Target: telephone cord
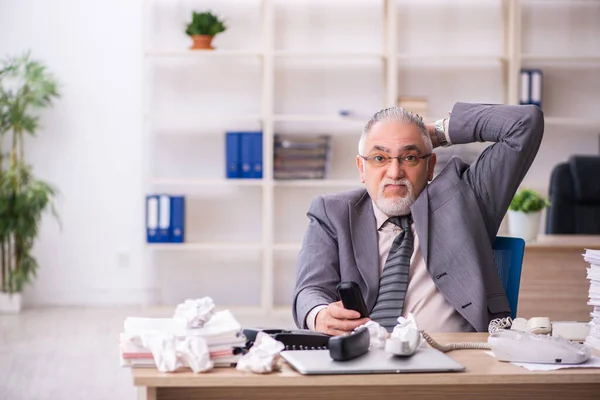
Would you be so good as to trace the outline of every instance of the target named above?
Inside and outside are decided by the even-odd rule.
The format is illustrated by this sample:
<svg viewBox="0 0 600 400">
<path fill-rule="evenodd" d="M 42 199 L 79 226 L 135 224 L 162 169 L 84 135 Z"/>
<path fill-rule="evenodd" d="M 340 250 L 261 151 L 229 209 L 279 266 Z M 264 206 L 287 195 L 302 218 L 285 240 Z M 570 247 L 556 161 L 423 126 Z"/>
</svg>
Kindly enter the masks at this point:
<svg viewBox="0 0 600 400">
<path fill-rule="evenodd" d="M 444 352 L 461 349 L 490 349 L 488 342 L 462 342 L 445 344 L 441 344 L 436 341 L 424 331 L 421 331 L 422 336 L 431 347 Z M 501 330 L 506 329 L 511 327 L 512 323 L 511 317 L 507 317 L 505 318 L 498 318 L 491 321 L 488 327 L 488 332 L 492 334 Z"/>
<path fill-rule="evenodd" d="M 485 342 L 462 342 L 445 344 L 441 344 L 437 342 L 432 338 L 424 331 L 420 331 L 423 337 L 430 346 L 442 352 L 446 352 L 454 350 L 465 349 L 490 349 L 489 345 Z"/>
</svg>

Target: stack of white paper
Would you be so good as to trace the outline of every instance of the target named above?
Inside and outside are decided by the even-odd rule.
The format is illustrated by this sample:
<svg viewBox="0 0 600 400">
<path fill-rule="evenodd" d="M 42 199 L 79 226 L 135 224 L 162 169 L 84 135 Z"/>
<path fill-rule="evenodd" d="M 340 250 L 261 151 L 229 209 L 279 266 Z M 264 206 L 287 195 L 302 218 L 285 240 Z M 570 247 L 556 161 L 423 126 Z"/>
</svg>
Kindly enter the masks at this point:
<svg viewBox="0 0 600 400">
<path fill-rule="evenodd" d="M 594 348 L 600 350 L 600 250 L 592 250 L 586 249 L 584 256 L 585 261 L 589 263 L 590 267 L 587 270 L 587 277 L 590 281 L 589 299 L 588 304 L 594 306 L 591 316 L 590 328 L 589 335 L 586 337 L 585 344 Z"/>
<path fill-rule="evenodd" d="M 244 347 L 246 339 L 241 333 L 242 327 L 229 310 L 217 312 L 200 328 L 188 329 L 184 320 L 173 318 L 144 318 L 128 317 L 124 323 L 124 331 L 120 336 L 121 365 L 133 367 L 155 367 L 152 352 L 142 345 L 141 334 L 154 331 L 165 333 L 171 333 L 178 337 L 201 336 L 206 340 L 209 350 L 211 359 L 216 367 L 221 366 L 229 366 L 236 363 L 240 356 L 234 353 L 234 347 Z"/>
</svg>

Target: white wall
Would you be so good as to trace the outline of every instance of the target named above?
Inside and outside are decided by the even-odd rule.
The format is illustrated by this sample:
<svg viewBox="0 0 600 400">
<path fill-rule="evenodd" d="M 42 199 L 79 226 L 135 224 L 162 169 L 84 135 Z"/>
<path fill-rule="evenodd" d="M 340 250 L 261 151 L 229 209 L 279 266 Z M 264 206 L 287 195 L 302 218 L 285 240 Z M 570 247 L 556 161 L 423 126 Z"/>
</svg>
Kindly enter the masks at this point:
<svg viewBox="0 0 600 400">
<path fill-rule="evenodd" d="M 56 185 L 61 191 L 57 204 L 63 226 L 62 232 L 53 218 L 45 217 L 35 253 L 41 265 L 37 281 L 26 290 L 26 301 L 29 305 L 136 303 L 143 300 L 155 278 L 148 265 L 144 266 L 143 177 L 141 100 L 142 42 L 142 0 L 115 1 L 37 0 L 0 0 L 0 57 L 31 49 L 35 57 L 43 60 L 62 82 L 62 97 L 42 119 L 44 127 L 35 140 L 28 141 L 27 149 L 38 176 Z M 472 0 L 472 20 L 450 7 L 441 8 L 431 1 L 410 8 L 407 14 L 423 21 L 414 23 L 414 34 L 399 41 L 406 51 L 418 51 L 418 41 L 425 37 L 442 50 L 447 39 L 465 40 L 464 31 L 451 32 L 446 20 L 448 13 L 485 34 L 468 38 L 475 52 L 494 53 L 500 44 L 481 22 L 496 15 L 494 8 Z M 457 78 L 457 67 L 442 73 L 431 68 L 402 70 L 400 90 L 406 92 L 433 91 L 430 102 L 435 112 L 448 109 L 459 92 L 473 101 L 499 101 L 499 93 L 476 93 L 477 85 L 464 90 Z M 577 134 L 555 127 L 548 129 L 540 153 L 524 183 L 544 191 L 552 167 L 556 162 L 566 160 L 571 153 L 598 153 L 598 133 Z M 314 89 L 321 89 L 328 95 L 338 92 L 327 87 L 302 86 L 297 83 L 308 72 L 297 66 L 276 72 L 277 85 L 294 95 L 275 105 L 278 112 L 318 112 L 310 107 L 321 104 L 331 112 L 344 101 L 325 103 L 325 97 L 315 96 Z M 311 0 L 311 8 L 293 7 L 283 13 L 278 26 L 290 26 L 291 33 L 277 38 L 276 47 L 312 49 L 312 45 L 331 46 L 329 42 L 317 43 L 314 37 L 306 38 L 295 23 L 310 22 L 319 17 L 317 1 Z M 587 12 L 571 13 L 566 19 L 571 22 L 557 30 L 568 37 L 575 21 L 582 20 L 589 29 L 577 41 L 586 46 L 576 53 L 600 54 L 599 30 L 589 30 L 590 18 L 599 16 L 599 7 L 592 4 Z M 381 27 L 372 24 L 376 34 L 366 34 L 363 18 L 376 19 L 376 13 L 361 14 L 365 3 L 354 0 L 341 13 L 360 28 L 345 46 L 365 49 L 365 41 L 370 41 L 381 32 Z M 227 278 L 227 268 L 214 272 L 193 270 L 177 265 L 181 277 L 169 283 L 170 292 L 176 292 L 183 282 L 200 289 L 212 279 Z M 166 21 L 186 17 L 191 5 L 202 7 L 208 3 L 226 11 L 228 5 L 249 3 L 239 0 L 202 2 L 198 1 L 162 2 Z M 598 70 L 585 69 L 590 81 L 576 90 L 578 104 L 589 104 L 582 116 L 588 116 L 592 103 L 597 105 L 600 80 Z M 237 113 L 256 113 L 260 100 L 249 92 L 257 88 L 255 69 L 250 68 L 245 81 L 238 83 L 246 88 Z M 229 84 L 219 99 L 230 102 L 232 82 L 242 79 L 231 66 L 223 66 L 220 79 L 213 73 L 208 83 L 217 88 L 219 81 Z M 556 41 L 554 29 L 545 37 L 524 31 L 525 49 L 552 50 Z M 493 91 L 499 87 L 497 68 L 473 67 L 481 84 Z M 549 103 L 556 116 L 577 115 L 572 108 L 560 114 L 570 104 L 557 93 Z M 203 96 L 200 103 L 184 102 L 181 109 L 168 101 L 163 102 L 163 111 L 192 111 L 202 106 Z M 363 106 L 373 107 L 379 97 L 352 99 L 351 106 L 362 111 Z M 190 169 L 175 168 L 167 157 L 160 173 L 173 177 L 172 170 L 185 176 Z M 239 9 L 231 21 L 251 25 L 244 17 L 248 12 L 257 17 L 257 8 Z M 562 88 L 570 72 L 554 68 L 547 73 L 548 80 L 554 76 Z M 287 214 L 286 204 L 299 200 L 290 189 L 275 206 Z M 222 169 L 217 157 L 213 169 L 200 170 L 201 176 L 221 177 Z M 285 240 L 298 240 L 304 221 L 291 216 L 297 227 Z M 260 45 L 260 32 L 255 36 L 237 33 L 240 40 Z M 276 272 L 276 282 L 283 281 L 289 286 L 294 277 L 288 272 Z M 364 67 L 375 77 L 358 76 L 373 82 L 379 82 L 381 72 L 369 66 Z M 344 82 L 327 74 L 324 82 L 340 90 Z M 175 83 L 182 86 L 172 96 L 186 96 L 186 84 L 181 76 Z M 187 46 L 186 38 L 178 33 L 165 40 Z M 276 297 L 284 304 L 290 293 L 277 286 Z M 156 274 L 156 279 L 171 281 L 170 269 Z M 543 21 L 534 20 L 533 13 L 524 11 L 524 19 L 545 26 Z M 223 46 L 236 43 L 224 34 L 217 43 Z M 277 257 L 276 264 L 294 262 L 292 257 Z M 174 259 L 167 253 L 158 257 L 168 265 Z M 212 95 L 205 101 L 210 110 L 216 105 Z M 306 195 L 321 190 L 294 189 Z M 197 93 L 201 88 L 191 83 L 187 89 Z M 354 172 L 338 172 L 341 177 L 354 177 Z M 286 227 L 277 225 L 275 231 L 287 234 Z M 169 25 L 159 27 L 166 31 L 180 28 Z M 546 13 L 547 21 L 554 21 L 555 13 Z M 257 280 L 256 276 L 248 273 L 242 279 Z M 191 259 L 192 268 L 196 262 L 191 255 L 179 255 Z M 337 14 L 328 7 L 328 19 Z M 498 20 L 493 20 L 492 29 L 499 29 Z M 279 1 L 277 6 L 285 9 L 286 1 Z M 247 301 L 258 302 L 257 294 Z M 189 159 L 197 161 L 191 149 Z M 282 66 L 294 63 L 284 59 Z M 194 76 L 193 68 L 187 75 Z"/>
<path fill-rule="evenodd" d="M 140 148 L 141 128 L 140 72 L 141 68 L 141 0 L 122 1 L 112 0 L 98 2 L 71 0 L 0 0 L 0 55 L 19 54 L 30 48 L 34 57 L 44 61 L 60 80 L 62 97 L 42 118 L 43 126 L 36 139 L 27 141 L 27 152 L 38 176 L 60 188 L 57 206 L 63 226 L 62 231 L 50 215 L 44 218 L 35 252 L 41 266 L 36 283 L 28 287 L 25 298 L 28 304 L 92 304 L 138 302 L 144 285 L 141 261 L 143 238 L 139 233 L 143 226 Z"/>
</svg>

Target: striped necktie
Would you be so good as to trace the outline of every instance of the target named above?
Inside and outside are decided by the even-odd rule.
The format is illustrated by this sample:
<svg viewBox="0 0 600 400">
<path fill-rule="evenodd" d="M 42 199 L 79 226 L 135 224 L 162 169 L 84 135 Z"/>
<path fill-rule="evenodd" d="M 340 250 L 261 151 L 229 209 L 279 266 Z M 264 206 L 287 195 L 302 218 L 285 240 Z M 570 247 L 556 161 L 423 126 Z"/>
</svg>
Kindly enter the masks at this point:
<svg viewBox="0 0 600 400">
<path fill-rule="evenodd" d="M 397 323 L 397 319 L 402 312 L 409 279 L 410 261 L 413 252 L 414 238 L 411 228 L 411 215 L 399 217 L 393 217 L 388 220 L 404 230 L 393 241 L 389 254 L 381 274 L 379 289 L 377 300 L 370 316 L 373 321 L 377 322 L 391 332 Z"/>
</svg>

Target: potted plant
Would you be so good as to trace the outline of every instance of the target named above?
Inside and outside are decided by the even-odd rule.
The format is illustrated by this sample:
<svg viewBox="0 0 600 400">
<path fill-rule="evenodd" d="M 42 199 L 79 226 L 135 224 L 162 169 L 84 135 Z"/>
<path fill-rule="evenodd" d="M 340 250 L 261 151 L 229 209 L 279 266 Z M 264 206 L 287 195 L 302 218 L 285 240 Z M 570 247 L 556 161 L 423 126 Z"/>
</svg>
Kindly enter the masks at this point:
<svg viewBox="0 0 600 400">
<path fill-rule="evenodd" d="M 42 63 L 31 59 L 30 53 L 0 61 L 0 312 L 19 312 L 21 308 L 21 293 L 25 285 L 35 277 L 38 266 L 37 260 L 33 257 L 32 250 L 43 212 L 49 208 L 56 214 L 52 206 L 52 201 L 55 191 L 52 186 L 38 179 L 33 175 L 31 166 L 26 162 L 24 135 L 29 134 L 33 136 L 39 126 L 38 119 L 34 111 L 51 105 L 54 98 L 58 98 L 57 82 Z"/>
<path fill-rule="evenodd" d="M 212 42 L 214 36 L 225 31 L 226 27 L 223 21 L 221 20 L 214 14 L 209 11 L 200 13 L 193 11 L 192 16 L 192 21 L 186 26 L 186 34 L 192 38 L 193 42 L 191 49 L 214 49 Z"/>
<path fill-rule="evenodd" d="M 516 193 L 511 202 L 508 213 L 509 221 L 509 235 L 515 237 L 520 237 L 527 241 L 533 240 L 537 237 L 540 222 L 541 210 L 550 205 L 549 200 L 530 189 L 521 189 Z"/>
</svg>

